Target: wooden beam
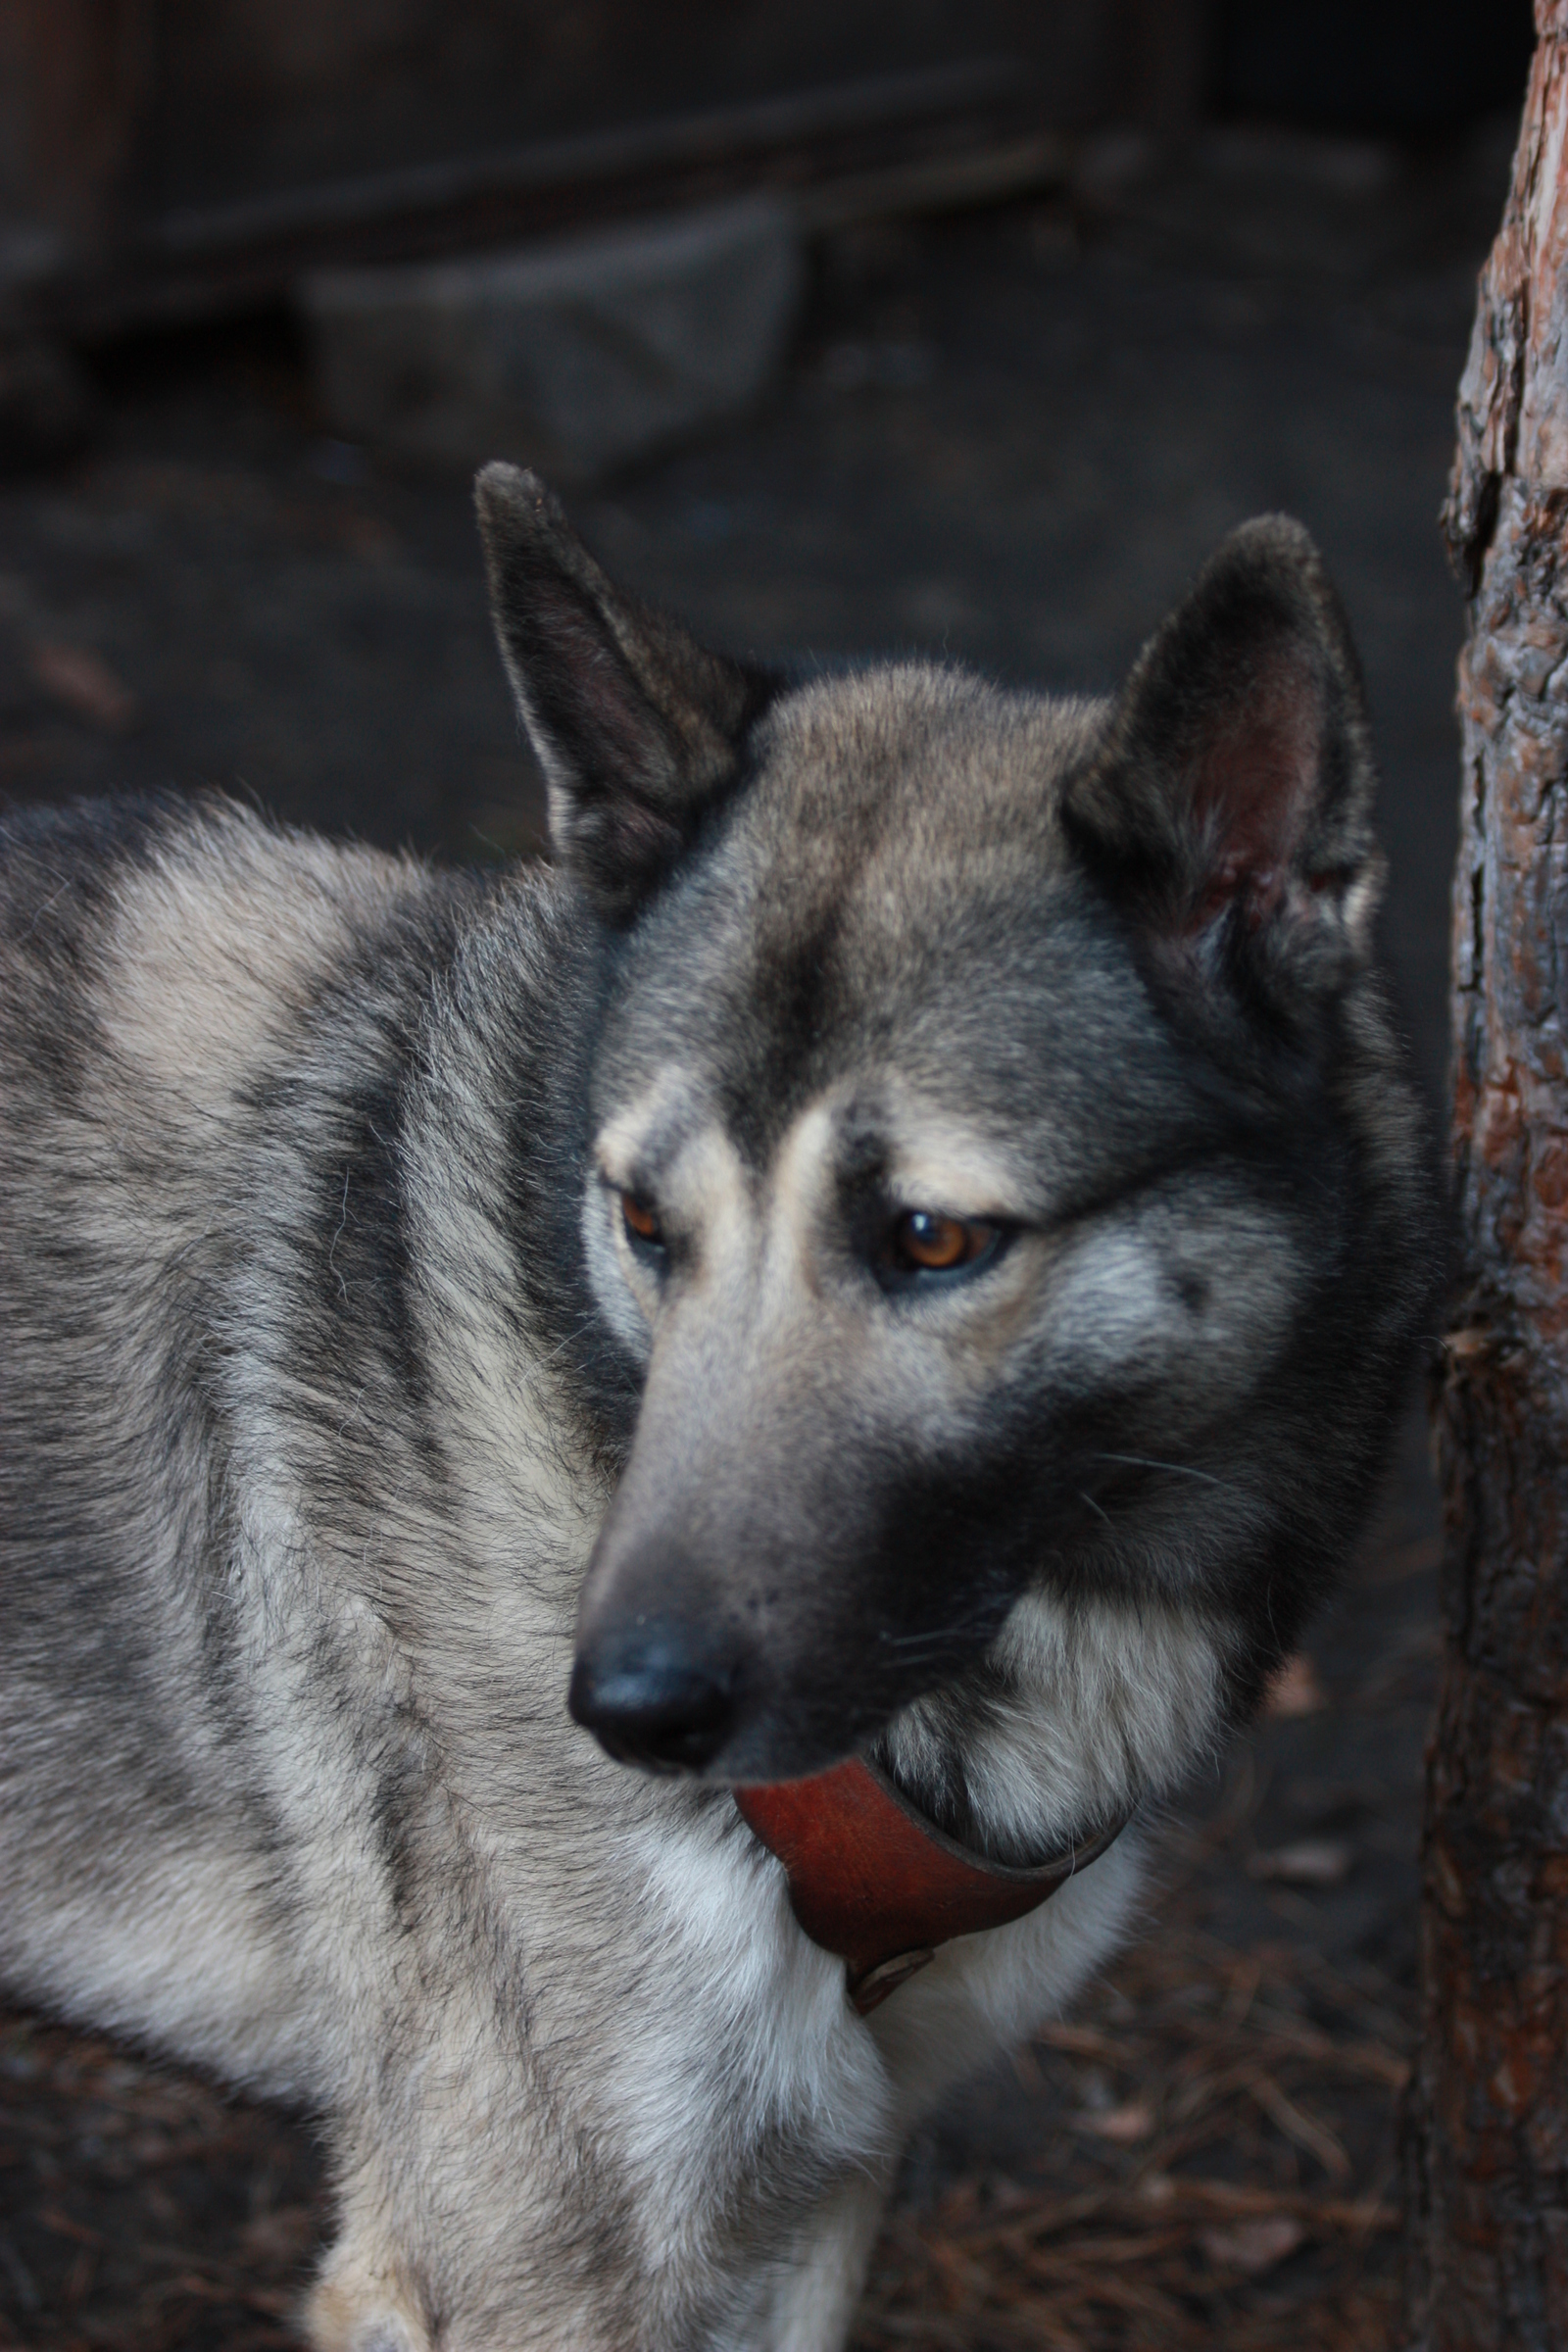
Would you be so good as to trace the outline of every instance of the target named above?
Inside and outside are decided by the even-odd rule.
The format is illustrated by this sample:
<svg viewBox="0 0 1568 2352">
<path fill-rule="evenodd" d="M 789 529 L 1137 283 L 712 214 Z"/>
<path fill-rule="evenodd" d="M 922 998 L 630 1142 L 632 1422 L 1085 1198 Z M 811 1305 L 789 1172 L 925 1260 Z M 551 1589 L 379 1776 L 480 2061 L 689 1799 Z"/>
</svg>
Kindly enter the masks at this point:
<svg viewBox="0 0 1568 2352">
<path fill-rule="evenodd" d="M 307 270 L 480 250 L 641 214 L 687 207 L 759 186 L 801 191 L 808 219 L 819 222 L 970 201 L 1061 176 L 1065 150 L 1034 128 L 1034 76 L 1016 57 L 991 57 L 953 67 L 878 77 L 473 158 L 374 174 L 228 205 L 166 214 L 98 252 L 80 248 L 54 271 L 14 289 L 11 300 L 33 323 L 70 334 L 93 336 L 148 320 L 217 315 L 281 295 Z"/>
</svg>

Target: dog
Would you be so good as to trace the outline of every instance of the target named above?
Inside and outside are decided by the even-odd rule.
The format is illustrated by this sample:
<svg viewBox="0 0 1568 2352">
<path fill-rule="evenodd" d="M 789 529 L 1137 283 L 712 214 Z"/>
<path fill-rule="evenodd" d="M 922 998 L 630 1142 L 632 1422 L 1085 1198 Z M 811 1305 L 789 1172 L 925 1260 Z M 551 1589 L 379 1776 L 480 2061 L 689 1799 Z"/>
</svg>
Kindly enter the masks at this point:
<svg viewBox="0 0 1568 2352">
<path fill-rule="evenodd" d="M 226 803 L 117 803 L 4 821 L 0 1975 L 16 1997 L 122 2033 L 324 2118 L 340 2212 L 305 2319 L 318 2352 L 833 2352 L 845 2342 L 901 2144 L 952 2082 L 1055 2009 L 1123 1934 L 1138 1904 L 1142 1814 L 1254 1707 L 1366 1515 L 1436 1284 L 1434 1157 L 1374 963 L 1373 765 L 1355 655 L 1308 535 L 1276 516 L 1230 537 L 1108 702 L 1013 692 L 918 661 L 803 677 L 717 657 L 609 582 L 534 476 L 493 465 L 476 488 L 500 648 L 547 783 L 554 864 L 456 873 L 279 829 Z"/>
</svg>

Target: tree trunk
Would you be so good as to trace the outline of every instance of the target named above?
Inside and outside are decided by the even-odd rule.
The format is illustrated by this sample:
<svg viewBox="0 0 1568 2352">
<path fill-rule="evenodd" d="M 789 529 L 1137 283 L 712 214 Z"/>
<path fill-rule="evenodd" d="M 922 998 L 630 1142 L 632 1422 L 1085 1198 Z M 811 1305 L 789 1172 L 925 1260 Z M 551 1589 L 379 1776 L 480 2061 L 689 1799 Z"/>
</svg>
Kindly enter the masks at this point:
<svg viewBox="0 0 1568 2352">
<path fill-rule="evenodd" d="M 1427 2352 L 1559 2352 L 1568 2342 L 1568 0 L 1537 0 L 1538 43 L 1507 210 L 1482 283 L 1474 338 L 1459 396 L 1459 443 L 1446 527 L 1471 595 L 1458 696 L 1463 732 L 1461 841 L 1453 902 L 1454 1146 L 1462 1280 L 1436 1412 L 1446 1520 L 1444 1678 L 1427 1773 L 1421 1952 L 1422 2043 L 1408 2110 L 1412 2331 Z"/>
</svg>

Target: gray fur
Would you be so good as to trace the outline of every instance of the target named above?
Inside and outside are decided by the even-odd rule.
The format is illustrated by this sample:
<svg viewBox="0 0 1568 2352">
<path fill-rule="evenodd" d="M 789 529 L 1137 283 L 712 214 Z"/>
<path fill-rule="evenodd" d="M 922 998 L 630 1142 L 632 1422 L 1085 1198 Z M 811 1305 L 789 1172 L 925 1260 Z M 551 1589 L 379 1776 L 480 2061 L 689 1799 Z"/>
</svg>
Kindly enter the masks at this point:
<svg viewBox="0 0 1568 2352">
<path fill-rule="evenodd" d="M 531 478 L 488 468 L 479 495 L 503 651 L 549 776 L 560 866 L 486 881 L 281 833 L 225 805 L 154 805 L 13 818 L 1 830 L 0 1971 L 12 1991 L 318 2107 L 335 2149 L 342 2226 L 309 2311 L 319 2352 L 831 2352 L 842 2343 L 901 2140 L 954 2078 L 1060 2002 L 1119 1934 L 1137 1894 L 1136 1832 L 1029 1920 L 956 1944 L 863 2022 L 727 1795 L 733 1780 L 803 1773 L 867 1744 L 947 1826 L 1001 1856 L 1038 1855 L 1160 1792 L 1252 1703 L 1354 1536 L 1434 1289 L 1430 1154 L 1370 962 L 1372 777 L 1354 659 L 1305 535 L 1274 520 L 1231 541 L 1112 707 L 1004 694 L 960 672 L 915 664 L 798 685 L 718 660 L 616 594 Z M 1006 1243 L 955 1279 L 893 1266 L 886 1235 L 909 1208 L 993 1221 Z M 680 1754 L 641 1750 L 613 1693 L 694 1675 L 720 1712 Z M 622 1222 L 624 1193 L 658 1212 L 653 1250 Z M 694 1768 L 653 1777 L 611 1761 L 608 1746 Z"/>
</svg>

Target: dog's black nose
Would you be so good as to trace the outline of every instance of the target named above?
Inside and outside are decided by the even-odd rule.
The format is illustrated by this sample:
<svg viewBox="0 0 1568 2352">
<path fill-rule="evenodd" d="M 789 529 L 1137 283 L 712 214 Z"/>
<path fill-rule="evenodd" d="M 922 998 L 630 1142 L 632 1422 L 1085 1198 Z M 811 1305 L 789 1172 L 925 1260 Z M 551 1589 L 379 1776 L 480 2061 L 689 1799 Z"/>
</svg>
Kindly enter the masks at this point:
<svg viewBox="0 0 1568 2352">
<path fill-rule="evenodd" d="M 727 1738 L 734 1719 L 733 1678 L 726 1667 L 695 1657 L 689 1640 L 666 1630 L 641 1625 L 621 1640 L 596 1643 L 577 1656 L 567 1696 L 571 1717 L 593 1733 L 615 1759 L 657 1772 L 700 1771 L 715 1756 Z"/>
</svg>

